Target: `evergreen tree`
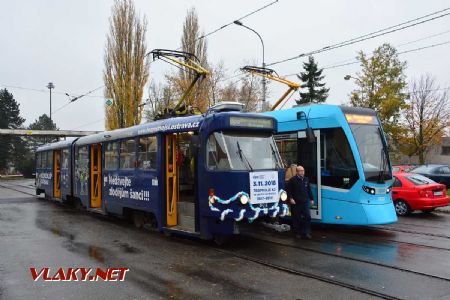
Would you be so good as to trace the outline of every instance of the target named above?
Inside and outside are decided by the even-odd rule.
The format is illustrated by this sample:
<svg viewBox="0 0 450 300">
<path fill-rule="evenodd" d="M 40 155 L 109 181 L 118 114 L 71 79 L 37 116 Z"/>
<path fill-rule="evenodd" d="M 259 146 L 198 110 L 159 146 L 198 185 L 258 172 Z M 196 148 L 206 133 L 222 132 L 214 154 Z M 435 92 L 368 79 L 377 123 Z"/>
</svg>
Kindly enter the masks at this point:
<svg viewBox="0 0 450 300">
<path fill-rule="evenodd" d="M 19 105 L 14 98 L 12 94 L 7 91 L 7 89 L 2 89 L 4 90 L 0 90 L 0 128 L 5 129 L 16 129 L 20 127 L 25 120 L 20 115 Z M 18 151 L 22 141 L 19 137 L 13 136 L 8 136 L 4 135 L 0 137 L 0 170 L 6 169 L 9 163 L 16 160 L 15 153 L 22 151 Z"/>
<path fill-rule="evenodd" d="M 323 69 L 318 69 L 318 65 L 315 61 L 313 56 L 309 56 L 308 62 L 302 64 L 305 71 L 296 76 L 303 82 L 302 87 L 307 87 L 307 92 L 300 92 L 300 99 L 296 100 L 297 104 L 314 103 L 318 103 L 325 102 L 328 96 L 329 88 L 325 88 L 325 83 L 321 83 L 325 76 L 322 76 Z"/>
<path fill-rule="evenodd" d="M 47 114 L 43 114 L 36 120 L 28 126 L 28 129 L 33 130 L 58 130 L 58 129 L 55 123 L 51 120 Z M 28 140 L 28 148 L 33 152 L 40 146 L 55 141 L 55 138 L 47 137 L 29 137 Z"/>
</svg>

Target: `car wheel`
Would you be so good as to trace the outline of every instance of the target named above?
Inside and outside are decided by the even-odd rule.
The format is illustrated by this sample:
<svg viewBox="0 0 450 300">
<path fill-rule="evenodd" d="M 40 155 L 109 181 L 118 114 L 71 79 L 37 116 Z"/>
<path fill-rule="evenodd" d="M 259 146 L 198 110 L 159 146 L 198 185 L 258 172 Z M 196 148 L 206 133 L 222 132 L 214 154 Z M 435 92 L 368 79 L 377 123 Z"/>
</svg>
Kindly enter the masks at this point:
<svg viewBox="0 0 450 300">
<path fill-rule="evenodd" d="M 430 213 L 436 209 L 434 208 L 430 209 L 427 209 L 421 211 L 426 214 Z"/>
<path fill-rule="evenodd" d="M 410 209 L 409 205 L 404 201 L 403 200 L 399 200 L 395 202 L 395 208 L 397 215 L 404 216 L 409 214 L 411 210 Z"/>
</svg>

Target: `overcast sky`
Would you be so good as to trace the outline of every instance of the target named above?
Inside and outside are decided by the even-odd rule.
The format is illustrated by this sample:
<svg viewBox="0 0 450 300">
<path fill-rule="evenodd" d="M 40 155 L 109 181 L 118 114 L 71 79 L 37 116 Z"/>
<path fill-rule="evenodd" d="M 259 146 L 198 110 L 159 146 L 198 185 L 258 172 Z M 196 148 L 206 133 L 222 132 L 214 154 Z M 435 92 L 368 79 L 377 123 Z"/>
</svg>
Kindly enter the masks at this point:
<svg viewBox="0 0 450 300">
<path fill-rule="evenodd" d="M 44 113 L 49 113 L 49 93 L 46 87 L 49 81 L 54 83 L 52 102 L 53 119 L 60 129 L 93 130 L 104 130 L 104 108 L 103 89 L 99 90 L 57 111 L 70 100 L 65 93 L 75 96 L 103 86 L 104 48 L 113 0 L 40 0 L 16 1 L 0 0 L 0 88 L 7 87 L 20 104 L 21 115 L 25 118 L 27 125 Z M 241 21 L 261 34 L 265 44 L 265 62 L 270 63 L 339 42 L 429 14 L 450 7 L 449 0 L 402 0 L 362 1 L 358 0 L 314 1 L 280 0 L 275 4 Z M 147 41 L 149 50 L 156 48 L 175 49 L 179 47 L 183 23 L 187 10 L 192 7 L 196 8 L 202 30 L 208 33 L 271 2 L 270 0 L 229 0 L 225 1 L 195 0 L 135 0 L 137 11 L 148 19 Z M 397 47 L 399 52 L 428 46 L 450 41 L 450 15 L 420 25 L 349 46 L 316 55 L 319 67 L 323 67 L 351 61 L 360 50 L 370 52 L 386 41 Z M 254 33 L 236 25 L 230 25 L 207 38 L 209 62 L 215 64 L 222 60 L 229 76 L 235 75 L 246 62 L 253 61 L 260 65 L 262 61 L 261 43 Z M 406 72 L 409 81 L 427 72 L 435 77 L 441 88 L 450 87 L 450 44 L 399 55 L 408 65 Z M 330 90 L 329 103 L 340 104 L 348 101 L 349 94 L 355 86 L 352 81 L 346 81 L 342 78 L 347 74 L 354 75 L 361 69 L 357 64 L 324 70 L 325 81 Z M 281 76 L 301 71 L 302 63 L 307 59 L 299 59 L 272 66 Z M 164 74 L 172 70 L 163 61 L 157 61 L 150 66 L 151 81 L 161 82 Z M 285 89 L 277 83 L 270 83 L 270 100 L 275 101 Z"/>
</svg>

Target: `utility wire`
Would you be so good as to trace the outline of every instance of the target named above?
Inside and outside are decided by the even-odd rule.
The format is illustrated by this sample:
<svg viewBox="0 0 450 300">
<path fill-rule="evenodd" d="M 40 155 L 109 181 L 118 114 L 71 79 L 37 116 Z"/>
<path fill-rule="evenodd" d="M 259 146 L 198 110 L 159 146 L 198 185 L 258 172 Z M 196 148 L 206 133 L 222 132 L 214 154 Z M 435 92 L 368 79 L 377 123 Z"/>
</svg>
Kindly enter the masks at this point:
<svg viewBox="0 0 450 300">
<path fill-rule="evenodd" d="M 197 42 L 197 41 L 213 34 L 229 26 L 234 24 L 234 21 L 238 20 L 239 21 L 244 19 L 260 11 L 265 9 L 270 6 L 271 6 L 279 1 L 277 0 L 274 1 L 264 6 L 245 15 L 238 19 L 235 19 L 229 23 L 226 24 L 212 31 L 197 38 L 193 43 Z"/>
<path fill-rule="evenodd" d="M 450 44 L 450 41 L 449 41 L 441 43 L 435 44 L 434 44 L 427 46 L 417 48 L 403 51 L 397 53 L 398 55 L 413 52 L 420 51 L 425 49 L 432 48 L 440 46 L 447 44 Z M 322 68 L 323 69 L 332 69 L 345 66 L 351 65 L 359 63 L 359 61 L 355 60 L 347 63 L 331 65 L 328 65 Z M 289 77 L 300 74 L 298 73 L 291 73 L 293 74 L 284 75 L 284 77 Z M 369 59 L 372 58 L 371 56 Z"/>
<path fill-rule="evenodd" d="M 70 95 L 67 93 L 64 94 L 69 97 L 70 101 L 64 105 L 60 107 L 51 113 L 53 113 L 54 114 L 66 107 L 77 100 L 90 94 L 104 87 L 104 85 L 101 86 L 96 88 L 92 90 L 87 92 L 87 93 L 74 97 L 73 96 L 70 100 Z"/>
<path fill-rule="evenodd" d="M 400 47 L 414 43 L 425 40 L 438 36 L 440 36 L 447 33 L 450 33 L 450 30 L 449 30 L 435 34 L 427 36 L 424 37 L 419 39 L 408 42 L 401 44 L 400 44 L 395 47 Z"/>
<path fill-rule="evenodd" d="M 22 87 L 18 86 L 8 85 L 0 84 L 0 86 L 7 88 L 11 88 L 23 90 L 27 90 L 31 91 L 42 92 L 46 93 L 49 91 L 45 90 L 30 88 Z"/>
<path fill-rule="evenodd" d="M 37 89 L 33 88 L 24 87 L 12 85 L 8 85 L 0 84 L 1 87 L 17 89 L 29 91 L 33 91 L 37 92 L 48 93 L 48 90 Z M 98 95 L 86 95 L 86 97 L 103 98 L 105 97 Z M 55 94 L 66 95 L 67 97 L 67 93 L 55 91 L 51 92 Z"/>
<path fill-rule="evenodd" d="M 450 12 L 443 14 L 427 19 L 421 21 L 417 21 L 427 17 L 441 13 L 450 10 L 450 8 L 446 8 L 446 9 L 439 11 L 405 22 L 382 29 L 377 31 L 347 40 L 336 44 L 331 45 L 315 50 L 305 53 L 300 54 L 296 56 L 271 63 L 267 64 L 267 66 L 270 66 L 298 59 L 302 57 L 329 51 L 332 50 L 371 39 L 391 33 L 406 29 L 415 26 L 450 15 Z M 410 25 L 404 25 L 408 23 Z M 416 23 L 410 24 L 412 22 Z"/>
<path fill-rule="evenodd" d="M 233 24 L 235 20 L 242 20 L 263 10 L 273 5 L 279 1 L 275 0 L 241 17 L 237 19 L 232 19 L 234 20 L 229 23 L 225 24 L 214 30 L 195 39 L 190 45 L 194 44 L 198 41 L 209 36 L 218 32 Z M 182 46 L 181 46 L 174 50 L 178 50 L 182 49 Z M 149 65 L 150 65 L 154 62 L 150 60 Z M 146 56 L 150 54 L 152 52 L 147 52 Z"/>
</svg>

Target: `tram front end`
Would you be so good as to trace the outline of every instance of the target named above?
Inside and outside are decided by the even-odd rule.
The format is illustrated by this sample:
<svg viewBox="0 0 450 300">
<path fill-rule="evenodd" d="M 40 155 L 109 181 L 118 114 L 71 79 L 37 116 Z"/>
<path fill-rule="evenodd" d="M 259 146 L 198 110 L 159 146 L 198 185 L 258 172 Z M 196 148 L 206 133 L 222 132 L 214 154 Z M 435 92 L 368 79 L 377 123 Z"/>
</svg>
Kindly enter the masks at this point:
<svg viewBox="0 0 450 300">
<path fill-rule="evenodd" d="M 259 115 L 234 112 L 222 112 L 208 115 L 200 128 L 201 149 L 199 153 L 199 189 L 198 193 L 200 201 L 199 209 L 201 218 L 200 223 L 202 237 L 209 238 L 219 236 L 226 236 L 238 233 L 238 222 L 253 222 L 259 218 L 283 216 L 288 213 L 287 195 L 284 189 L 284 172 L 280 156 L 273 135 L 276 131 L 277 124 L 275 118 Z"/>
</svg>

